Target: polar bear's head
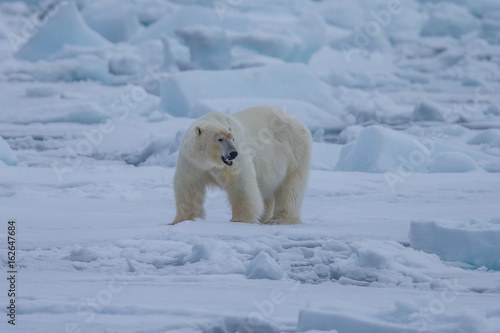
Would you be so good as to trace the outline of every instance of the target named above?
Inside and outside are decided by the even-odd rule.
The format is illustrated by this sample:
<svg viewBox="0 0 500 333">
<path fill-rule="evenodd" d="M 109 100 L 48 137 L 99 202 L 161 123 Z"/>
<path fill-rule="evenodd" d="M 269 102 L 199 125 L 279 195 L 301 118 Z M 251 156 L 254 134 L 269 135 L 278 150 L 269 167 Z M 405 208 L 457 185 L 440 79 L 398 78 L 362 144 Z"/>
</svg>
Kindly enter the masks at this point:
<svg viewBox="0 0 500 333">
<path fill-rule="evenodd" d="M 195 154 L 195 158 L 201 167 L 211 168 L 216 167 L 233 166 L 233 160 L 239 155 L 235 143 L 235 139 L 230 127 L 226 127 L 221 125 L 216 126 L 212 124 L 204 125 L 194 127 L 195 144 L 196 148 Z"/>
</svg>

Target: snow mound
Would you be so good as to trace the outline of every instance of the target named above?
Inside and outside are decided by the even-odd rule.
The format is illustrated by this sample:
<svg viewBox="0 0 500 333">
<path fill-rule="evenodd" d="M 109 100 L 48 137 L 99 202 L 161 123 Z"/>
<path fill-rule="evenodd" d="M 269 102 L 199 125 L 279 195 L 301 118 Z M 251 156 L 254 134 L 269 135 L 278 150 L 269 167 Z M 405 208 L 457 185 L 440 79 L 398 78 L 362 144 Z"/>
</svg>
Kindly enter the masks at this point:
<svg viewBox="0 0 500 333">
<path fill-rule="evenodd" d="M 136 6 L 137 13 L 140 23 L 146 26 L 149 26 L 157 21 L 168 13 L 172 10 L 172 4 L 168 2 L 161 1 L 155 0 L 146 0 L 142 1 L 140 6 Z"/>
<path fill-rule="evenodd" d="M 482 23 L 482 27 L 481 36 L 485 39 L 492 44 L 500 44 L 500 11 L 497 11 L 488 15 L 483 19 Z"/>
<path fill-rule="evenodd" d="M 337 139 L 337 143 L 340 144 L 346 144 L 351 142 L 355 140 L 359 137 L 359 133 L 363 130 L 364 127 L 359 125 L 351 125 L 342 130 Z"/>
<path fill-rule="evenodd" d="M 132 164 L 136 166 L 144 164 L 145 165 L 166 165 L 174 167 L 176 162 L 176 157 L 170 155 L 177 152 L 185 129 L 181 129 L 173 138 L 170 136 L 162 136 L 158 138 L 152 138 L 145 144 L 138 148 L 135 152 L 122 154 L 123 160 L 129 164 Z"/>
<path fill-rule="evenodd" d="M 6 165 L 13 166 L 17 165 L 18 160 L 15 154 L 7 142 L 1 137 L 0 138 L 0 161 L 6 164 Z"/>
<path fill-rule="evenodd" d="M 448 2 L 442 2 L 435 5 L 432 9 L 428 20 L 422 28 L 421 33 L 422 36 L 451 36 L 457 38 L 461 37 L 463 35 L 472 31 L 479 30 L 480 26 L 480 21 L 465 8 L 461 6 Z"/>
<path fill-rule="evenodd" d="M 78 247 L 71 250 L 69 256 L 66 258 L 71 261 L 72 261 L 89 263 L 96 260 L 100 258 L 100 254 L 95 251 L 92 250 L 87 248 Z"/>
<path fill-rule="evenodd" d="M 161 39 L 161 36 L 165 34 L 171 38 L 176 38 L 176 30 L 195 25 L 214 26 L 218 26 L 221 22 L 217 15 L 216 11 L 212 8 L 208 8 L 200 6 L 194 6 L 189 5 L 185 6 L 181 6 L 164 16 L 144 30 L 138 32 L 130 41 L 137 44 L 153 39 Z"/>
<path fill-rule="evenodd" d="M 500 270 L 500 220 L 496 219 L 488 222 L 484 222 L 473 220 L 464 223 L 437 221 L 415 221 L 411 223 L 411 227 L 409 235 L 411 245 L 414 249 L 436 254 L 443 260 L 463 263 L 471 266 L 475 268 L 484 267 L 494 270 Z"/>
<path fill-rule="evenodd" d="M 47 21 L 46 25 L 41 27 L 39 31 L 20 48 L 16 55 L 18 58 L 31 61 L 43 59 L 49 59 L 50 57 L 63 49 L 64 45 L 70 45 L 86 47 L 104 47 L 110 44 L 104 38 L 87 26 L 80 14 L 74 2 L 61 3 L 58 11 L 52 18 Z"/>
<path fill-rule="evenodd" d="M 417 103 L 417 104 L 413 112 L 413 120 L 418 121 L 444 121 L 446 112 L 441 106 L 433 102 L 428 100 L 424 100 Z"/>
<path fill-rule="evenodd" d="M 86 3 L 81 13 L 88 26 L 99 33 L 108 40 L 114 43 L 126 41 L 132 37 L 140 27 L 138 16 L 132 1 L 115 0 L 109 1 L 92 1 Z"/>
<path fill-rule="evenodd" d="M 119 75 L 131 75 L 139 73 L 143 68 L 143 64 L 139 56 L 131 54 L 126 54 L 124 55 L 116 55 L 112 57 L 109 61 L 109 70 L 112 74 Z"/>
<path fill-rule="evenodd" d="M 335 170 L 340 171 L 385 172 L 397 172 L 401 177 L 413 172 L 465 172 L 489 165 L 498 161 L 496 157 L 482 153 L 459 149 L 439 143 L 429 138 L 421 138 L 394 130 L 377 126 L 370 126 L 361 131 L 357 140 L 344 146 Z"/>
<path fill-rule="evenodd" d="M 197 69 L 215 70 L 222 69 L 226 69 L 230 68 L 232 62 L 231 49 L 231 43 L 227 36 L 225 31 L 217 27 L 208 27 L 200 25 L 196 25 L 176 30 L 176 34 L 184 40 L 185 44 L 189 47 L 191 64 Z"/>
<path fill-rule="evenodd" d="M 440 173 L 451 173 L 455 172 L 456 173 L 473 171 L 478 169 L 477 165 L 473 159 L 465 154 L 460 152 L 445 152 L 436 154 L 431 162 L 428 167 L 429 172 Z"/>
<path fill-rule="evenodd" d="M 279 65 L 228 71 L 205 71 L 195 70 L 173 74 L 161 82 L 160 91 L 161 98 L 160 105 L 163 110 L 175 116 L 183 117 L 192 116 L 192 107 L 201 100 L 227 98 L 287 99 L 307 102 L 332 114 L 339 111 L 334 108 L 337 104 L 330 95 L 326 86 L 303 64 L 284 64 Z M 300 85 L 294 84 L 301 81 Z"/>
<path fill-rule="evenodd" d="M 325 19 L 327 23 L 348 29 L 352 29 L 357 26 L 363 26 L 366 22 L 365 12 L 360 5 L 360 3 L 346 0 L 325 3 L 325 7 L 322 14 Z"/>
<path fill-rule="evenodd" d="M 250 263 L 247 270 L 247 277 L 250 279 L 263 279 L 278 280 L 282 278 L 285 272 L 277 262 L 265 251 L 261 251 Z"/>
<path fill-rule="evenodd" d="M 469 144 L 476 145 L 483 145 L 483 144 L 489 147 L 495 147 L 500 148 L 500 130 L 494 129 L 490 129 L 482 132 L 478 134 L 466 142 Z"/>
<path fill-rule="evenodd" d="M 206 239 L 207 240 L 194 239 L 191 251 L 183 260 L 185 264 L 190 264 L 195 266 L 194 270 L 199 274 L 245 274 L 245 266 L 233 248 L 225 242 L 221 241 Z"/>
</svg>

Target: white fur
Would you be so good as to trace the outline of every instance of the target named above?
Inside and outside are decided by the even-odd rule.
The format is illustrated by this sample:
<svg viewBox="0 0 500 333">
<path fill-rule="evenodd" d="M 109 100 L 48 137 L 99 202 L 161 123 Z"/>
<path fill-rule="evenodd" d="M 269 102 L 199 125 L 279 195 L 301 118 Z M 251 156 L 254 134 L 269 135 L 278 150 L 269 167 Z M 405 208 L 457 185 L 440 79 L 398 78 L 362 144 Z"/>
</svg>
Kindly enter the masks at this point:
<svg viewBox="0 0 500 333">
<path fill-rule="evenodd" d="M 264 107 L 255 107 L 229 115 L 217 112 L 208 113 L 197 120 L 188 129 L 181 142 L 174 180 L 177 214 L 172 224 L 205 216 L 203 207 L 206 186 L 217 186 L 226 190 L 232 207 L 232 222 L 286 224 L 300 224 L 300 211 L 307 184 L 311 154 L 311 135 L 307 127 L 296 118 L 276 108 Z M 238 153 L 231 166 L 224 165 L 221 156 L 227 153 L 219 138 L 229 141 L 234 144 Z"/>
</svg>

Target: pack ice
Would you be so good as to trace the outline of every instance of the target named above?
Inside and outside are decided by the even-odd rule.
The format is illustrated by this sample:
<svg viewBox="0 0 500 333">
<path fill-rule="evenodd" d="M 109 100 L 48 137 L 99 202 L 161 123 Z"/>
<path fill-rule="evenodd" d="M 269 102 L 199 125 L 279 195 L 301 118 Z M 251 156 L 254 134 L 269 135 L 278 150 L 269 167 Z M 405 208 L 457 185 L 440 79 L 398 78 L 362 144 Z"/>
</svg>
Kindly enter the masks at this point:
<svg viewBox="0 0 500 333">
<path fill-rule="evenodd" d="M 8 221 L 16 220 L 15 243 L 0 242 L 0 261 L 5 269 L 11 260 L 10 247 L 15 246 L 16 297 L 8 296 L 9 280 L 0 283 L 2 309 L 1 332 L 215 332 L 234 333 L 323 332 L 500 333 L 500 93 L 500 1 L 494 0 L 427 1 L 351 0 L 325 1 L 293 0 L 218 0 L 0 1 L 0 239 L 8 240 Z M 232 223 L 226 194 L 208 188 L 205 200 L 206 219 L 166 226 L 175 216 L 173 179 L 181 138 L 195 119 L 211 111 L 230 113 L 261 104 L 282 109 L 304 122 L 313 135 L 311 170 L 301 214 L 303 225 L 281 226 Z M 11 298 L 16 302 L 16 326 L 7 323 Z"/>
</svg>

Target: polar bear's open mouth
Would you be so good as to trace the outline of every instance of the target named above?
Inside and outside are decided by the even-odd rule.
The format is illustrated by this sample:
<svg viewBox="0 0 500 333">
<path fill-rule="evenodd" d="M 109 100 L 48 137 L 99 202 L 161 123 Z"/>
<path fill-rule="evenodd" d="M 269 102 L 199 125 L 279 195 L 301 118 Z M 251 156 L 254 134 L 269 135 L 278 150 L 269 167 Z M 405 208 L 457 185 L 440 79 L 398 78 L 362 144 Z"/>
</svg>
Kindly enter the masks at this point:
<svg viewBox="0 0 500 333">
<path fill-rule="evenodd" d="M 233 160 L 229 158 L 224 158 L 226 157 L 222 156 L 221 157 L 223 161 L 226 165 L 231 166 L 233 165 Z"/>
</svg>

